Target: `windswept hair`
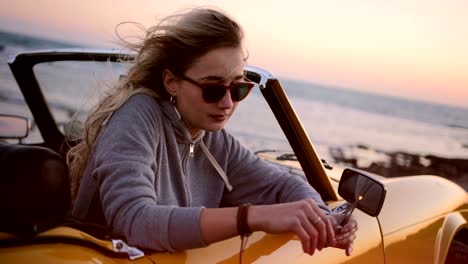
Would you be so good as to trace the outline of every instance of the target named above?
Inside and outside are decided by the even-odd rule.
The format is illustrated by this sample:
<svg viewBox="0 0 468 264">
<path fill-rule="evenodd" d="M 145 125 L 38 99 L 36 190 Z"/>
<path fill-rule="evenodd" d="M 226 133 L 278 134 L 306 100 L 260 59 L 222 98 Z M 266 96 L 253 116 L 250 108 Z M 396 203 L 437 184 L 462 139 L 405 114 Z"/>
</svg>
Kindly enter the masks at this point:
<svg viewBox="0 0 468 264">
<path fill-rule="evenodd" d="M 168 100 L 170 96 L 164 87 L 163 80 L 163 71 L 167 69 L 177 76 L 183 75 L 196 60 L 210 51 L 218 48 L 229 47 L 241 47 L 244 36 L 243 30 L 237 22 L 219 10 L 208 8 L 195 8 L 183 13 L 170 16 L 162 20 L 156 25 L 146 30 L 145 35 L 141 43 L 129 43 L 118 35 L 128 48 L 136 52 L 136 56 L 132 62 L 132 66 L 125 77 L 98 103 L 88 116 L 82 129 L 78 144 L 70 149 L 67 155 L 67 162 L 70 173 L 72 199 L 73 203 L 80 187 L 80 182 L 92 150 L 101 129 L 111 117 L 112 113 L 121 107 L 133 95 L 137 93 L 145 93 L 161 100 Z"/>
</svg>

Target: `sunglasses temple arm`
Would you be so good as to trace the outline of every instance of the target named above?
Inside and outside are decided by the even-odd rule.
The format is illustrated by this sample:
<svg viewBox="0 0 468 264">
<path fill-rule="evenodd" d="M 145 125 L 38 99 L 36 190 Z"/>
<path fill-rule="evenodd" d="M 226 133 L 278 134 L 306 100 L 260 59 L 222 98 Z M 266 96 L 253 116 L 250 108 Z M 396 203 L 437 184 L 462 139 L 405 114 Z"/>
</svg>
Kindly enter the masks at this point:
<svg viewBox="0 0 468 264">
<path fill-rule="evenodd" d="M 249 65 L 245 65 L 244 70 L 248 73 L 245 75 L 250 75 L 254 77 L 248 78 L 247 79 L 259 84 L 260 89 L 266 88 L 266 84 L 269 80 L 273 80 L 277 79 L 273 76 L 273 74 L 261 68 Z"/>
</svg>

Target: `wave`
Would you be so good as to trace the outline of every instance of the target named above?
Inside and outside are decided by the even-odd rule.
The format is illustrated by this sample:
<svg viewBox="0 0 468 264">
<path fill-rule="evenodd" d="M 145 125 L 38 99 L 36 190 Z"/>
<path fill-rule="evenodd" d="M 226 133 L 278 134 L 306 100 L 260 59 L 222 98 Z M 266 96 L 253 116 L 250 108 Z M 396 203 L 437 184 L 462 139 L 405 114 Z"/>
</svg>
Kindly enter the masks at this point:
<svg viewBox="0 0 468 264">
<path fill-rule="evenodd" d="M 453 128 L 465 129 L 468 130 L 468 126 L 463 126 L 455 124 L 449 124 L 446 126 Z"/>
<path fill-rule="evenodd" d="M 306 98 L 307 100 L 327 103 L 342 107 L 359 110 L 369 113 L 376 113 L 388 116 L 437 125 L 462 128 L 468 128 L 468 109 L 459 107 L 406 99 L 383 95 L 328 86 L 320 85 L 289 80 L 285 80 L 283 84 L 288 95 L 293 98 Z"/>
<path fill-rule="evenodd" d="M 0 51 L 4 50 L 7 47 L 13 47 L 27 49 L 63 48 L 82 47 L 78 44 L 73 44 L 65 42 L 38 37 L 16 33 L 4 31 L 0 31 Z"/>
</svg>

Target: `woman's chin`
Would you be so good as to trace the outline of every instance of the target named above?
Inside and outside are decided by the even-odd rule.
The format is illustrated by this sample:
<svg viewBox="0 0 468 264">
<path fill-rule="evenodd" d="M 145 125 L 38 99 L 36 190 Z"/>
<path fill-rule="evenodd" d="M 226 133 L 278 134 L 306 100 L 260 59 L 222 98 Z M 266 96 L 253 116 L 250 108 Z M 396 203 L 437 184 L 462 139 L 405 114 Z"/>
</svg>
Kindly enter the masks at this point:
<svg viewBox="0 0 468 264">
<path fill-rule="evenodd" d="M 205 128 L 206 131 L 215 132 L 220 130 L 224 128 L 226 123 L 227 122 L 223 122 L 221 123 L 211 124 Z"/>
</svg>

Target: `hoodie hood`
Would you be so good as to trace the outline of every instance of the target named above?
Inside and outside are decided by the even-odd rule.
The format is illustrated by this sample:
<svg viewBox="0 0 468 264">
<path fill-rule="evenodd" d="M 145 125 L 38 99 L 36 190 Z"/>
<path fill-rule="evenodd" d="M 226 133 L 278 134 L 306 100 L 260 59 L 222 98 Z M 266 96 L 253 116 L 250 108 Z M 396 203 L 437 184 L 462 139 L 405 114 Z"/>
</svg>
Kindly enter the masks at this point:
<svg viewBox="0 0 468 264">
<path fill-rule="evenodd" d="M 192 145 L 199 142 L 202 149 L 204 153 L 225 183 L 228 190 L 230 191 L 234 188 L 230 183 L 227 176 L 219 164 L 213 156 L 209 151 L 205 145 L 202 139 L 205 134 L 205 130 L 202 130 L 196 138 L 192 139 L 190 132 L 182 118 L 180 114 L 174 105 L 168 101 L 160 101 L 161 108 L 163 109 L 163 113 L 167 116 L 174 128 L 176 139 L 178 143 Z"/>
<path fill-rule="evenodd" d="M 206 133 L 203 129 L 196 138 L 192 139 L 190 132 L 187 126 L 183 120 L 180 114 L 174 105 L 168 101 L 159 101 L 164 114 L 167 116 L 174 128 L 176 138 L 178 143 L 185 144 L 195 143 L 201 140 Z"/>
</svg>

